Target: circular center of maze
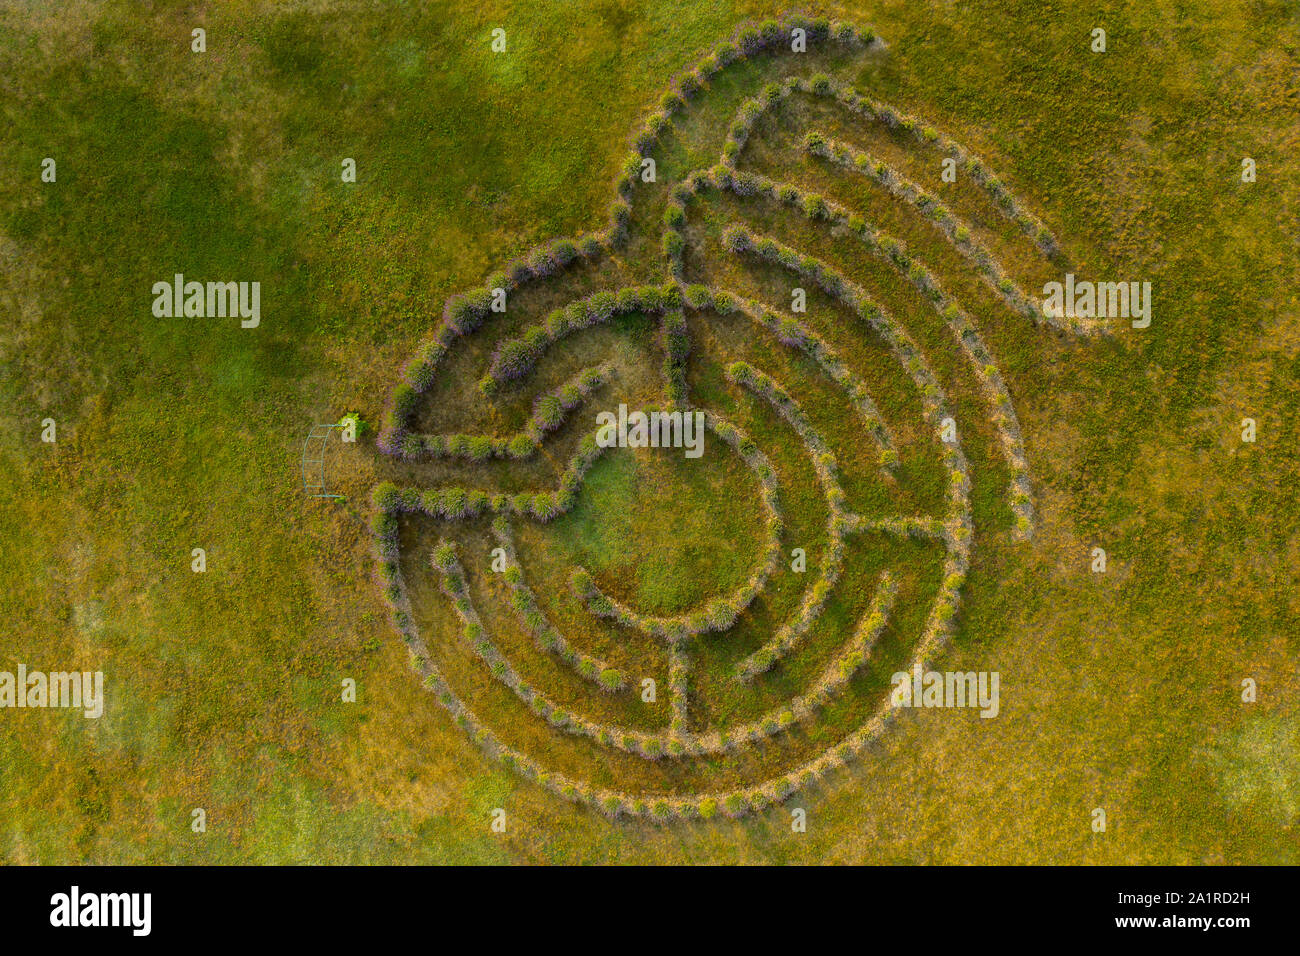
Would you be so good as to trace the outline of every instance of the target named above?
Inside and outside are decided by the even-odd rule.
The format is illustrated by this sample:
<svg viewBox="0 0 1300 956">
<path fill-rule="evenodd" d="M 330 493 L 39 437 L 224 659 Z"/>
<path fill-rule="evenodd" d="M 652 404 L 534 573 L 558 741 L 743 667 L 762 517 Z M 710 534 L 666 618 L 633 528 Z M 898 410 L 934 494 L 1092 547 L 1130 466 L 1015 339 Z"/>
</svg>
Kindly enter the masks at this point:
<svg viewBox="0 0 1300 956">
<path fill-rule="evenodd" d="M 745 814 L 785 799 L 865 751 L 897 714 L 888 701 L 892 675 L 932 663 L 951 639 L 976 524 L 1022 539 L 1033 532 L 1031 486 L 1014 404 L 972 314 L 1058 327 L 1024 291 L 1017 275 L 1036 279 L 1064 262 L 1054 237 L 976 156 L 924 122 L 893 109 L 842 79 L 883 48 L 869 31 L 794 18 L 746 27 L 676 81 L 634 141 L 605 231 L 540 246 L 448 305 L 435 334 L 418 348 L 394 393 L 378 446 L 399 461 L 403 479 L 376 488 L 377 576 L 424 684 L 478 745 L 526 778 L 605 813 L 663 820 Z M 681 430 L 667 449 L 608 448 L 595 424 L 616 408 L 703 421 L 703 453 L 687 457 Z M 937 172 L 949 164 L 965 177 L 940 197 Z M 715 81 L 743 60 L 751 64 L 740 83 Z M 791 49 L 796 31 L 810 42 L 807 54 Z M 973 510 L 976 481 L 991 489 Z"/>
<path fill-rule="evenodd" d="M 779 495 L 774 469 L 748 437 L 713 415 L 633 411 L 635 448 L 604 457 L 589 473 L 585 493 L 573 514 L 557 522 L 558 538 L 576 543 L 578 567 L 572 579 L 592 612 L 647 635 L 675 642 L 694 634 L 728 629 L 761 591 L 781 558 Z M 655 435 L 635 433 L 644 421 L 655 427 Z M 701 462 L 708 444 L 708 465 Z M 651 440 L 664 447 L 647 448 Z"/>
</svg>

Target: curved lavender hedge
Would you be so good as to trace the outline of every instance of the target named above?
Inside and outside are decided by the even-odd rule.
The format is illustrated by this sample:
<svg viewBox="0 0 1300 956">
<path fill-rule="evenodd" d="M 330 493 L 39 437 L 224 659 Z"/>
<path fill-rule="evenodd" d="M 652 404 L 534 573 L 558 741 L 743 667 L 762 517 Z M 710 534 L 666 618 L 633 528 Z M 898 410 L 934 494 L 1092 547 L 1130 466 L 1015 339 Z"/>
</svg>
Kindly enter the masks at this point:
<svg viewBox="0 0 1300 956">
<path fill-rule="evenodd" d="M 1046 255 L 1060 255 L 1054 236 L 1022 208 L 984 163 L 929 127 L 820 76 L 771 84 L 742 105 L 726 135 L 718 165 L 688 173 L 668 191 L 661 222 L 666 281 L 592 293 L 500 345 L 480 386 L 484 396 L 527 375 L 543 351 L 574 331 L 605 322 L 621 312 L 640 311 L 661 316 L 665 390 L 674 408 L 690 409 L 685 372 L 690 346 L 684 310 L 712 309 L 723 315 L 741 312 L 790 347 L 801 349 L 850 394 L 888 470 L 899 462 L 890 435 L 862 384 L 832 350 L 805 327 L 726 291 L 685 283 L 692 202 L 708 190 L 722 188 L 742 196 L 766 193 L 831 228 L 846 226 L 900 270 L 940 309 L 970 358 L 988 370 L 980 381 L 999 406 L 998 428 L 1010 458 L 1024 461 L 1014 409 L 974 326 L 922 265 L 825 198 L 738 171 L 735 167 L 765 111 L 794 93 L 835 97 L 849 109 L 906 131 L 957 160 Z M 795 28 L 805 30 L 809 45 L 878 46 L 873 33 L 825 20 L 793 16 L 746 26 L 674 81 L 636 135 L 618 177 L 608 225 L 598 233 L 536 246 L 479 287 L 447 301 L 441 324 L 417 350 L 392 394 L 376 445 L 387 454 L 411 460 L 433 456 L 526 458 L 601 383 L 594 379 L 572 382 L 537 400 L 530 421 L 513 437 L 412 435 L 411 419 L 452 345 L 480 329 L 498 304 L 532 282 L 561 277 L 570 267 L 612 258 L 630 247 L 636 213 L 633 206 L 644 162 L 673 130 L 675 118 L 729 66 L 782 48 Z M 764 782 L 719 792 L 656 796 L 600 788 L 554 773 L 500 739 L 459 699 L 431 659 L 414 622 L 402 569 L 398 536 L 400 516 L 417 513 L 441 521 L 463 521 L 494 514 L 547 522 L 572 508 L 585 474 L 603 450 L 586 434 L 553 489 L 507 494 L 453 487 L 424 490 L 383 483 L 374 489 L 375 576 L 416 668 L 437 700 L 479 745 L 515 771 L 570 800 L 584 802 L 611 816 L 630 815 L 657 821 L 754 813 L 821 779 L 864 750 L 896 717 L 886 701 L 870 718 L 818 756 Z M 476 611 L 453 547 L 444 543 L 431 556 L 467 642 L 489 670 L 554 727 L 651 760 L 673 760 L 748 747 L 808 720 L 863 666 L 886 624 L 898 584 L 886 573 L 849 643 L 804 693 L 750 723 L 700 734 L 689 729 L 690 662 L 675 628 L 669 638 L 669 725 L 659 733 L 632 732 L 569 713 L 526 682 L 496 648 Z M 795 428 L 826 492 L 833 531 L 842 549 L 847 534 L 876 532 L 937 542 L 945 548 L 941 584 L 914 655 L 922 667 L 943 651 L 952 634 L 972 541 L 968 467 L 958 442 L 938 444 L 948 474 L 947 513 L 941 517 L 857 515 L 849 510 L 835 479 L 836 462 L 793 399 L 772 379 L 744 365 L 731 366 L 732 379 L 764 395 Z M 723 241 L 735 254 L 759 255 L 807 278 L 877 329 L 922 395 L 923 415 L 936 437 L 947 407 L 943 388 L 904 329 L 855 285 L 818 260 L 742 230 L 729 230 Z M 506 572 L 512 603 L 540 646 L 558 655 L 606 689 L 626 687 L 630 677 L 571 647 L 544 619 L 515 562 Z M 888 171 L 885 178 L 959 242 L 960 223 Z M 812 621 L 834 582 L 824 573 L 795 618 L 801 628 Z M 861 166 L 844 148 L 813 135 L 807 149 Z M 733 621 L 753 596 L 742 588 L 740 606 L 719 606 L 717 620 Z M 1012 479 L 1028 506 L 1027 469 Z M 628 618 L 648 631 L 660 627 L 656 620 Z M 753 677 L 766 668 L 750 666 L 740 676 Z M 781 532 L 779 512 L 768 526 Z M 587 589 L 591 601 L 609 600 Z"/>
<path fill-rule="evenodd" d="M 575 648 L 545 616 L 533 593 L 524 580 L 520 563 L 515 552 L 513 539 L 507 518 L 499 516 L 492 522 L 493 535 L 504 550 L 509 564 L 502 574 L 512 592 L 511 603 L 524 625 L 532 635 L 539 649 L 556 654 L 580 675 L 608 693 L 626 690 L 628 683 L 627 675 L 601 659 Z"/>
</svg>

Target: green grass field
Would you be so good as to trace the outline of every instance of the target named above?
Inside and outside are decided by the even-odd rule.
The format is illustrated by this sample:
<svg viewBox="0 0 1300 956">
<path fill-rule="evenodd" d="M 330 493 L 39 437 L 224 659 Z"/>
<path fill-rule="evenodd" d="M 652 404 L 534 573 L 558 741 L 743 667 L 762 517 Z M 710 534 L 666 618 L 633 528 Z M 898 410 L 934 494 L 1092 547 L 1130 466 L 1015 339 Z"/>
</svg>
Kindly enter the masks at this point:
<svg viewBox="0 0 1300 956">
<path fill-rule="evenodd" d="M 1108 337 L 1052 335 L 1009 311 L 932 230 L 869 185 L 791 147 L 810 126 L 879 156 L 949 202 L 1030 293 L 1058 275 L 973 188 L 940 183 L 937 165 L 892 133 L 863 132 L 802 94 L 757 128 L 738 165 L 866 209 L 936 271 L 976 321 L 1014 404 L 1033 481 L 1034 535 L 1022 541 L 1007 496 L 1008 470 L 976 381 L 943 324 L 905 283 L 869 266 L 852 237 L 723 193 L 690 207 L 687 278 L 787 306 L 793 278 L 777 266 L 717 252 L 723 227 L 734 219 L 837 265 L 903 318 L 945 387 L 971 461 L 974 544 L 952 641 L 937 668 L 1001 672 L 1001 713 L 910 710 L 846 768 L 742 820 L 610 819 L 516 774 L 478 747 L 421 686 L 373 576 L 370 491 L 377 482 L 551 489 L 596 410 L 662 399 L 657 316 L 637 313 L 566 338 L 488 409 L 475 388 L 495 343 L 591 289 L 664 279 L 659 226 L 670 181 L 715 161 L 735 109 L 791 63 L 740 63 L 719 75 L 656 155 L 664 185 L 635 200 L 626 249 L 536 292 L 450 359 L 418 415 L 419 430 L 512 433 L 526 421 L 534 395 L 601 361 L 616 371 L 537 457 L 524 462 L 397 462 L 366 441 L 334 449 L 328 472 L 344 503 L 305 498 L 298 464 L 308 428 L 353 411 L 378 424 L 404 364 L 439 322 L 444 302 L 542 241 L 604 229 L 631 138 L 672 80 L 738 27 L 782 12 L 764 3 L 124 3 L 6 3 L 0 18 L 0 669 L 103 670 L 108 704 L 97 721 L 70 710 L 0 710 L 0 860 L 11 863 L 488 863 L 493 862 L 1300 863 L 1300 598 L 1296 589 L 1300 412 L 1300 11 L 1286 2 L 834 4 L 807 11 L 873 28 L 888 45 L 860 56 L 814 53 L 807 64 L 930 122 L 983 159 L 1058 238 L 1078 274 L 1152 281 L 1153 323 Z M 843 578 L 795 657 L 750 687 L 726 677 L 798 604 L 805 581 L 779 569 L 729 640 L 694 638 L 690 721 L 703 727 L 752 720 L 802 690 L 854 627 L 883 569 L 898 576 L 901 592 L 873 661 L 815 722 L 752 752 L 655 763 L 546 728 L 474 658 L 427 562 L 431 543 L 450 532 L 423 518 L 402 525 L 403 560 L 415 619 L 448 679 L 510 745 L 597 786 L 680 794 L 743 785 L 796 765 L 866 719 L 910 656 L 942 577 L 935 547 L 850 535 Z M 647 615 L 677 615 L 740 586 L 763 557 L 758 483 L 743 461 L 712 436 L 704 471 L 675 452 L 608 452 L 586 476 L 579 504 L 551 524 L 514 527 L 520 562 L 547 615 L 587 651 L 666 688 L 670 654 L 592 618 L 567 581 L 579 564 L 613 597 Z M 747 360 L 789 386 L 838 458 L 845 495 L 860 514 L 935 512 L 947 482 L 918 425 L 901 425 L 898 481 L 882 481 L 860 421 L 807 357 L 762 341 L 736 319 L 688 309 L 691 399 L 739 422 L 773 461 L 785 524 L 783 551 L 805 540 L 812 572 L 825 545 L 827 507 L 802 445 L 773 407 L 726 379 L 726 363 Z M 629 695 L 606 695 L 532 646 L 487 568 L 489 519 L 476 519 L 457 544 L 475 606 L 521 672 L 566 707 L 652 734 L 669 720 Z M 886 420 L 915 423 L 921 404 L 893 359 L 825 294 L 811 289 L 806 324 L 867 376 Z M 175 274 L 262 282 L 261 326 L 220 318 L 154 318 L 150 286 Z M 807 808 L 807 833 L 790 832 L 791 806 Z M 1091 548 L 1106 548 L 1107 573 L 1091 573 Z M 1094 27 L 1107 30 L 1107 52 L 1089 51 Z M 507 30 L 507 52 L 490 52 L 493 28 Z M 342 159 L 356 159 L 357 182 L 340 182 Z M 191 571 L 191 549 L 206 549 L 207 572 Z M 1256 161 L 1257 182 L 1241 182 L 1242 158 Z M 1241 441 L 1241 419 L 1257 421 L 1257 441 Z M 193 28 L 206 29 L 206 52 L 190 51 Z"/>
</svg>

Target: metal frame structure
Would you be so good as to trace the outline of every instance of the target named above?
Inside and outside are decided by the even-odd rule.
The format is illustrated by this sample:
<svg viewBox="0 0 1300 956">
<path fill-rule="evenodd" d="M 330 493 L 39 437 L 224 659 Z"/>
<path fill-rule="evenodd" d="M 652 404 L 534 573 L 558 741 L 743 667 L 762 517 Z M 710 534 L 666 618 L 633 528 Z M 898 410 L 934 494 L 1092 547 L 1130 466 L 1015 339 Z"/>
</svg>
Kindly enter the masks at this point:
<svg viewBox="0 0 1300 956">
<path fill-rule="evenodd" d="M 315 424 L 304 442 L 302 459 L 303 489 L 308 497 L 324 499 L 343 500 L 345 496 L 328 492 L 325 477 L 325 462 L 328 440 L 333 430 L 342 426 L 336 424 Z M 318 457 L 309 457 L 313 442 L 318 442 L 316 449 Z"/>
</svg>

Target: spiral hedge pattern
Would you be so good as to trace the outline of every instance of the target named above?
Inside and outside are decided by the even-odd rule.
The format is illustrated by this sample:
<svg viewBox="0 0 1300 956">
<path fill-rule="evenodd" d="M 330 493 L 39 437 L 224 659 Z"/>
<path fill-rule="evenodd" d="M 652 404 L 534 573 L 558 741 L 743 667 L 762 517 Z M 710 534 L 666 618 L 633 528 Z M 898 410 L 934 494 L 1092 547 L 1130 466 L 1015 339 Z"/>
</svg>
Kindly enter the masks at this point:
<svg viewBox="0 0 1300 956">
<path fill-rule="evenodd" d="M 936 662 L 952 638 L 976 534 L 1033 535 L 1033 482 L 1014 403 L 985 335 L 1027 324 L 1053 334 L 1092 334 L 1105 329 L 1049 316 L 1026 290 L 1031 280 L 1069 266 L 1059 241 L 985 161 L 929 123 L 868 95 L 848 79 L 863 62 L 888 55 L 873 31 L 792 15 L 745 26 L 674 80 L 632 140 L 603 229 L 538 246 L 444 306 L 440 323 L 415 350 L 392 393 L 376 444 L 404 476 L 373 491 L 376 578 L 417 671 L 435 699 L 481 747 L 523 777 L 605 814 L 662 821 L 744 815 L 789 798 L 864 752 L 895 718 L 886 687 L 890 673 Z M 675 613 L 643 611 L 628 578 L 576 559 L 593 527 L 655 527 L 655 516 L 603 512 L 616 456 L 681 453 L 604 447 L 594 416 L 619 407 L 701 418 L 704 454 L 672 466 L 694 481 L 705 468 L 721 490 L 708 505 L 733 515 L 752 509 L 752 528 L 717 547 L 751 558 L 733 588 L 695 580 L 704 597 Z"/>
</svg>

